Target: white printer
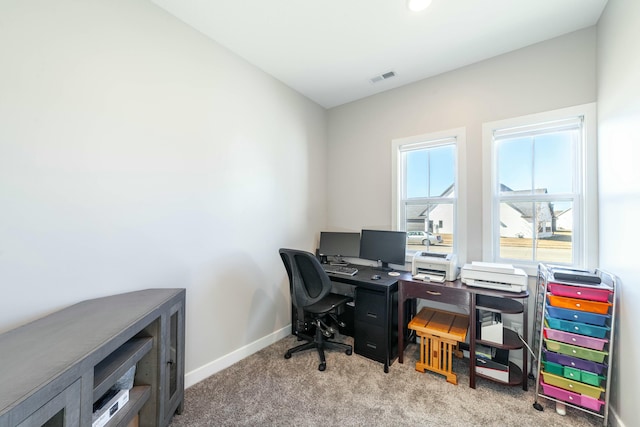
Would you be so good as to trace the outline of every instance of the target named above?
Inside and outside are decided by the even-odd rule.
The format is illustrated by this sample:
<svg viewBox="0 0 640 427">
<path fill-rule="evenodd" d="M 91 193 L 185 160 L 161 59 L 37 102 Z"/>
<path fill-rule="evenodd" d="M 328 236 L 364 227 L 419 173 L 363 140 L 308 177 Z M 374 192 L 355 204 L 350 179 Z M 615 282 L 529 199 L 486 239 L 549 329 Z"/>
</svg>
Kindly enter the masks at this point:
<svg viewBox="0 0 640 427">
<path fill-rule="evenodd" d="M 451 281 L 455 281 L 458 275 L 457 258 L 455 254 L 434 253 L 417 251 L 414 255 L 412 261 L 412 275 L 414 279 L 436 282 Z"/>
<path fill-rule="evenodd" d="M 465 264 L 461 270 L 461 282 L 469 286 L 473 286 L 519 293 L 527 290 L 527 281 L 528 277 L 524 270 L 516 268 L 509 264 L 481 262 L 473 262 L 470 264 Z"/>
</svg>

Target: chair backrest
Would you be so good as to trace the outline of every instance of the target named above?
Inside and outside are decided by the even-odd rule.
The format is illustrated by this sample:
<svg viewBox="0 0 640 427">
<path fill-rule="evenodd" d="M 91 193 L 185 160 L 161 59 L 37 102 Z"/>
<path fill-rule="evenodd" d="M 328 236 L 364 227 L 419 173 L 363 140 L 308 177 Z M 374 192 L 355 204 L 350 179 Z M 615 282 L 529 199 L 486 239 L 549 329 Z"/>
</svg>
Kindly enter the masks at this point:
<svg viewBox="0 0 640 427">
<path fill-rule="evenodd" d="M 304 251 L 292 249 L 281 248 L 279 252 L 288 274 L 289 278 L 291 297 L 293 305 L 299 308 L 303 308 L 319 301 L 331 292 L 332 286 L 330 279 L 315 256 L 311 253 Z"/>
</svg>

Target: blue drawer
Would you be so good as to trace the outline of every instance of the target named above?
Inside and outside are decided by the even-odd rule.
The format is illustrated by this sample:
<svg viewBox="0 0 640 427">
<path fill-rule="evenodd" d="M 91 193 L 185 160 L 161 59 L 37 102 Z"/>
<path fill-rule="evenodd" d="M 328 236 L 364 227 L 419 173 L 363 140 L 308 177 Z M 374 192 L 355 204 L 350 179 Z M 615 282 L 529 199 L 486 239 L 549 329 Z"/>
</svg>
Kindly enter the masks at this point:
<svg viewBox="0 0 640 427">
<path fill-rule="evenodd" d="M 591 324 L 593 325 L 604 326 L 606 325 L 611 316 L 609 315 L 598 314 L 587 312 L 555 307 L 547 304 L 547 308 L 549 315 L 555 318 Z"/>
<path fill-rule="evenodd" d="M 549 316 L 549 311 L 545 315 L 545 319 L 550 327 L 562 331 L 584 335 L 596 338 L 603 338 L 607 337 L 610 330 L 610 328 L 606 326 L 598 326 L 590 324 L 565 320 L 556 318 Z"/>
</svg>

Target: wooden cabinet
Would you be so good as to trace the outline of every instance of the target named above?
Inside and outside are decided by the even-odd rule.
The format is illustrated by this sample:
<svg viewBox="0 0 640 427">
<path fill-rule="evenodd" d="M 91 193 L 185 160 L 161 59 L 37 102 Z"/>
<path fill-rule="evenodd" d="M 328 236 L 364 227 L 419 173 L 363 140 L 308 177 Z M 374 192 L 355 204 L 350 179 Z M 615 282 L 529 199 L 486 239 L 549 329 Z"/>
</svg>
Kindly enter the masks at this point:
<svg viewBox="0 0 640 427">
<path fill-rule="evenodd" d="M 540 397 L 581 410 L 602 418 L 604 426 L 608 425 L 608 408 L 615 320 L 616 288 L 616 276 L 600 270 L 593 272 L 570 270 L 540 264 L 538 268 L 538 283 L 536 321 L 537 338 L 534 345 L 538 352 L 538 356 L 535 409 L 543 410 L 538 401 Z"/>
<path fill-rule="evenodd" d="M 175 412 L 181 410 L 184 394 L 184 331 L 185 289 L 149 289 L 84 301 L 0 335 L 0 358 L 3 362 L 3 368 L 0 372 L 0 427 L 27 426 L 67 427 L 92 425 L 93 405 L 120 380 L 135 371 L 128 400 L 107 423 L 106 427 L 126 425 L 138 415 L 139 426 L 167 426 Z"/>
</svg>

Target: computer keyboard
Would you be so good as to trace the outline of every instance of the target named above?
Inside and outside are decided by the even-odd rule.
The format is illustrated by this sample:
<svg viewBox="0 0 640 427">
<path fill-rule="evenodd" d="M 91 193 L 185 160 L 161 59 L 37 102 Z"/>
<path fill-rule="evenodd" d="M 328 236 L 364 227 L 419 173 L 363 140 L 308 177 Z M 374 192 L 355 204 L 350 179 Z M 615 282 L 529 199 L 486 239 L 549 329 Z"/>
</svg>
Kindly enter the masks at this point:
<svg viewBox="0 0 640 427">
<path fill-rule="evenodd" d="M 355 275 L 358 271 L 358 269 L 354 267 L 345 266 L 339 265 L 323 264 L 323 268 L 325 272 L 330 273 L 346 275 L 351 276 Z"/>
</svg>

